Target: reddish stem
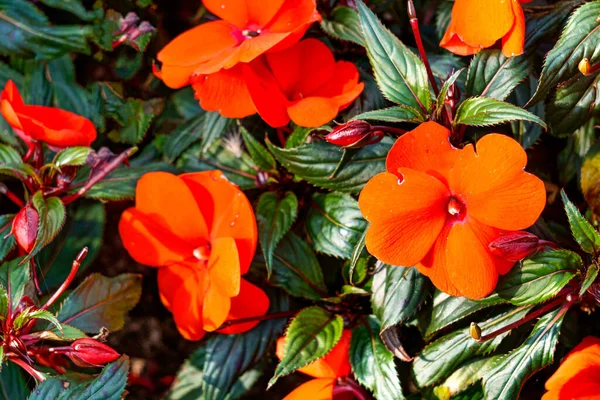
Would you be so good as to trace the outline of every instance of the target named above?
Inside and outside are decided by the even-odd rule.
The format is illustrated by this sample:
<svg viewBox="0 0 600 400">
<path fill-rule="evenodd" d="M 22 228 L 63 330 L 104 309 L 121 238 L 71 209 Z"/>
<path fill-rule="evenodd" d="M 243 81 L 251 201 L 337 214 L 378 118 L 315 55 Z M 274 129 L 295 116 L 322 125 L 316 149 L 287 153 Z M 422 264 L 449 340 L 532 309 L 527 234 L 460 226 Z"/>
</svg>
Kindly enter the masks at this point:
<svg viewBox="0 0 600 400">
<path fill-rule="evenodd" d="M 283 318 L 287 318 L 296 315 L 298 311 L 283 311 L 285 312 L 280 312 L 268 314 L 260 316 L 236 319 L 229 320 L 222 324 L 219 329 L 222 329 L 234 325 L 252 322 L 269 320 Z"/>
<path fill-rule="evenodd" d="M 376 125 L 371 127 L 372 131 L 382 131 L 392 133 L 399 135 L 403 135 L 408 132 L 407 131 L 399 128 L 395 128 L 387 126 L 382 126 Z"/>
<path fill-rule="evenodd" d="M 286 140 L 284 132 L 285 131 L 281 128 L 276 128 L 277 132 L 278 138 L 282 147 L 285 147 L 286 145 Z"/>
<path fill-rule="evenodd" d="M 0 183 L 0 194 L 3 194 L 10 200 L 20 208 L 23 208 L 25 205 L 24 201 L 22 200 L 15 194 L 11 191 L 2 183 Z"/>
<path fill-rule="evenodd" d="M 27 372 L 39 382 L 43 382 L 45 380 L 45 376 L 40 372 L 36 370 L 30 365 L 24 361 L 19 358 L 10 358 L 9 360 L 18 365 L 22 368 Z"/>
<path fill-rule="evenodd" d="M 436 97 L 439 95 L 439 90 L 434 76 L 432 72 L 428 58 L 425 51 L 420 33 L 418 20 L 413 0 L 408 0 L 408 14 L 410 19 L 410 23 L 417 46 L 419 52 L 426 69 L 428 77 L 434 90 Z"/>
<path fill-rule="evenodd" d="M 88 248 L 84 247 L 73 262 L 71 270 L 69 274 L 65 280 L 55 293 L 53 294 L 41 308 L 43 310 L 47 309 L 61 296 L 71 283 L 75 277 L 81 264 L 84 260 L 88 253 Z"/>
</svg>

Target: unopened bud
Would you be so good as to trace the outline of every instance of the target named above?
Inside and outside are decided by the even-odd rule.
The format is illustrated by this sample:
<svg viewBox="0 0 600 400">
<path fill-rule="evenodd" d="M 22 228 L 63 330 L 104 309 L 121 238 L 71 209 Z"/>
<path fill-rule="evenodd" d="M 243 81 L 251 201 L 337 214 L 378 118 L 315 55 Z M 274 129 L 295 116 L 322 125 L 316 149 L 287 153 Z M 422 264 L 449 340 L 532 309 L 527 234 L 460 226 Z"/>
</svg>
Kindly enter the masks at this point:
<svg viewBox="0 0 600 400">
<path fill-rule="evenodd" d="M 12 233 L 14 234 L 17 244 L 25 252 L 29 253 L 33 248 L 37 238 L 39 222 L 39 215 L 36 209 L 29 203 L 18 212 L 13 221 L 12 228 Z"/>
<path fill-rule="evenodd" d="M 341 147 L 352 148 L 359 148 L 367 145 L 376 143 L 383 138 L 383 132 L 379 131 L 374 131 L 369 123 L 359 120 L 352 120 L 345 124 L 338 126 L 323 138 L 330 143 Z"/>
<path fill-rule="evenodd" d="M 114 34 L 118 34 L 123 33 L 133 27 L 138 23 L 140 19 L 135 12 L 129 12 L 124 18 L 120 18 L 119 21 L 119 30 Z"/>
<path fill-rule="evenodd" d="M 541 240 L 536 236 L 528 232 L 518 231 L 516 232 L 512 232 L 498 238 L 489 244 L 490 252 L 495 256 L 511 261 L 518 261 L 523 259 L 531 254 L 541 250 L 547 246 L 552 247 L 556 247 L 556 244 L 543 240 Z"/>
<path fill-rule="evenodd" d="M 75 364 L 81 367 L 100 367 L 106 364 L 114 361 L 120 357 L 120 354 L 109 346 L 96 340 L 89 338 L 85 338 L 83 339 L 78 339 L 71 344 L 71 350 L 65 353 Z"/>
<path fill-rule="evenodd" d="M 478 341 L 482 338 L 482 333 L 481 329 L 476 323 L 472 322 L 471 323 L 469 329 L 470 334 L 472 338 Z"/>
<path fill-rule="evenodd" d="M 590 62 L 588 58 L 583 58 L 578 65 L 578 68 L 581 73 L 585 76 L 587 76 L 591 74 L 591 70 L 592 68 Z"/>
</svg>

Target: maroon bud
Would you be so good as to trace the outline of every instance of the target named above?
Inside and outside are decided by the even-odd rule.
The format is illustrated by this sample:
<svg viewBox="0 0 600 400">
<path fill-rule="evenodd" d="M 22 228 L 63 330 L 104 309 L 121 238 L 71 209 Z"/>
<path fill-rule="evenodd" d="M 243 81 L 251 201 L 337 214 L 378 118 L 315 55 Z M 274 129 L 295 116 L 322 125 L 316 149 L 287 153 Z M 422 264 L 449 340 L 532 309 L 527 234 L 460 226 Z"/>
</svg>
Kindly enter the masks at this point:
<svg viewBox="0 0 600 400">
<path fill-rule="evenodd" d="M 327 142 L 341 147 L 352 148 L 358 148 L 379 142 L 383 137 L 383 131 L 374 130 L 370 124 L 364 121 L 358 120 L 352 120 L 345 124 L 340 125 L 333 129 L 333 131 L 326 135 L 324 138 Z"/>
<path fill-rule="evenodd" d="M 538 237 L 528 232 L 517 231 L 509 233 L 500 237 L 489 244 L 490 252 L 495 256 L 511 261 L 518 261 L 523 259 L 533 253 L 540 251 L 546 246 L 555 248 L 557 247 L 554 243 L 539 239 Z"/>
<path fill-rule="evenodd" d="M 96 340 L 89 338 L 77 339 L 72 343 L 70 351 L 66 351 L 65 354 L 77 365 L 81 367 L 100 367 L 119 358 L 121 355 L 109 346 Z"/>
<path fill-rule="evenodd" d="M 39 215 L 36 209 L 29 203 L 18 212 L 13 221 L 12 228 L 12 232 L 14 235 L 17 243 L 22 250 L 28 253 L 32 250 L 37 238 L 39 219 Z"/>
</svg>

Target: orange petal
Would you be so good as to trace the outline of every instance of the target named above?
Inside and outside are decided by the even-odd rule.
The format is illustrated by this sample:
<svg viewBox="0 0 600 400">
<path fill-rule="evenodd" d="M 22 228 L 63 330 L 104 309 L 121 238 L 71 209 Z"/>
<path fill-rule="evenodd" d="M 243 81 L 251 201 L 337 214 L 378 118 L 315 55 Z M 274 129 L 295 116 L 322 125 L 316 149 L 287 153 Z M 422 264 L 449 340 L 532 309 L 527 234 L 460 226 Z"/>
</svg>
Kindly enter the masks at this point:
<svg viewBox="0 0 600 400">
<path fill-rule="evenodd" d="M 441 125 L 434 122 L 426 122 L 421 124 L 415 129 L 399 138 L 394 145 L 388 154 L 386 162 L 386 167 L 389 173 L 396 174 L 399 168 L 408 168 L 428 173 L 447 183 L 449 171 L 454 165 L 458 159 L 460 151 L 452 146 L 449 141 L 450 131 Z"/>
<path fill-rule="evenodd" d="M 359 199 L 359 206 L 364 217 L 371 223 L 368 229 L 366 237 L 366 245 L 369 252 L 385 263 L 402 266 L 413 266 L 422 260 L 429 251 L 440 233 L 446 219 L 446 209 L 449 197 L 449 192 L 445 185 L 435 178 L 419 171 L 401 168 L 397 170 L 400 176 L 384 172 L 377 175 L 370 180 L 361 192 Z"/>
<path fill-rule="evenodd" d="M 320 379 L 313 379 L 299 386 L 286 396 L 283 400 L 333 400 L 333 391 L 335 384 L 335 379 L 327 378 Z"/>
<path fill-rule="evenodd" d="M 292 121 L 299 126 L 306 127 L 318 127 L 328 123 L 337 116 L 339 108 L 337 101 L 333 99 L 318 97 L 309 97 L 295 103 L 288 108 L 288 113 Z"/>
<path fill-rule="evenodd" d="M 212 21 L 197 26 L 179 35 L 158 53 L 157 58 L 162 64 L 161 72 L 162 78 L 166 85 L 172 88 L 179 88 L 189 84 L 190 78 L 198 66 L 213 59 L 223 52 L 237 46 L 240 40 L 235 36 L 239 31 L 230 23 L 223 21 Z"/>
<path fill-rule="evenodd" d="M 455 54 L 463 56 L 467 56 L 476 54 L 482 50 L 482 48 L 477 46 L 472 46 L 462 41 L 460 37 L 448 29 L 445 34 L 440 43 L 440 46 Z"/>
<path fill-rule="evenodd" d="M 512 6 L 515 17 L 514 25 L 508 33 L 502 40 L 502 52 L 506 57 L 517 56 L 522 54 L 524 50 L 525 33 L 526 29 L 524 13 L 518 1 L 516 0 L 512 0 Z"/>
<path fill-rule="evenodd" d="M 18 108 L 24 105 L 24 102 L 17 87 L 13 81 L 11 79 L 7 80 L 7 81 L 3 90 L 0 94 L 0 100 L 5 100 L 9 102 L 16 108 Z"/>
<path fill-rule="evenodd" d="M 494 290 L 498 279 L 498 274 L 493 257 L 489 252 L 487 246 L 481 242 L 480 238 L 472 227 L 476 222 L 470 221 L 467 223 L 455 223 L 450 230 L 446 244 L 446 269 L 452 283 L 463 295 L 471 299 L 480 299 L 486 296 Z"/>
<path fill-rule="evenodd" d="M 213 74 L 200 76 L 192 80 L 192 86 L 195 92 L 195 97 L 199 100 L 201 108 L 207 111 L 219 111 L 221 115 L 230 118 L 242 118 L 257 113 L 244 80 L 241 65 L 226 70 L 222 70 Z"/>
<path fill-rule="evenodd" d="M 204 299 L 202 321 L 204 330 L 211 332 L 219 328 L 226 320 L 231 308 L 231 298 L 220 291 L 220 288 L 211 281 L 210 283 Z"/>
<path fill-rule="evenodd" d="M 249 7 L 249 0 L 203 0 L 202 3 L 208 11 L 240 29 L 244 29 L 248 25 L 249 19 L 248 9 Z"/>
<path fill-rule="evenodd" d="M 199 340 L 203 337 L 205 333 L 202 322 L 203 318 L 203 306 L 204 296 L 208 282 L 203 275 L 200 268 L 196 268 L 188 263 L 182 263 L 159 269 L 158 276 L 158 281 L 161 299 L 166 306 L 170 309 L 173 314 L 175 322 L 179 331 L 183 337 L 189 340 Z"/>
<path fill-rule="evenodd" d="M 326 84 L 334 75 L 336 68 L 334 57 L 330 49 L 323 43 L 316 39 L 306 39 L 282 51 L 266 55 L 267 62 L 279 86 L 289 100 L 299 100 L 309 96 L 318 89 Z M 342 93 L 341 90 L 333 95 L 338 95 Z"/>
<path fill-rule="evenodd" d="M 514 23 L 515 18 L 511 2 L 506 0 L 489 0 L 485 1 L 475 0 L 456 0 L 453 7 L 451 21 L 450 25 L 448 29 L 451 33 L 458 35 L 462 41 L 474 47 L 490 47 L 498 40 L 508 33 Z"/>
<path fill-rule="evenodd" d="M 231 306 L 227 320 L 231 320 L 261 316 L 266 314 L 269 308 L 270 302 L 269 298 L 262 289 L 241 278 L 240 291 L 238 296 L 231 298 Z M 255 327 L 260 322 L 256 321 L 254 322 L 236 324 L 219 330 L 219 333 L 228 334 L 236 334 L 245 332 Z"/>
<path fill-rule="evenodd" d="M 249 13 L 249 20 L 251 24 L 254 24 L 259 27 L 263 27 L 267 26 L 279 11 L 282 7 L 286 0 L 270 0 L 266 2 L 263 0 L 247 0 L 247 5 Z"/>
<path fill-rule="evenodd" d="M 285 0 L 285 2 L 271 21 L 265 28 L 267 30 L 271 32 L 292 32 L 297 30 L 310 23 L 321 20 L 321 16 L 316 9 L 316 0 Z"/>
<path fill-rule="evenodd" d="M 297 29 L 287 36 L 281 41 L 276 45 L 269 49 L 269 52 L 276 52 L 284 50 L 288 48 L 296 43 L 303 38 L 304 35 L 310 26 L 310 24 L 306 24 Z"/>
<path fill-rule="evenodd" d="M 559 368 L 546 382 L 545 386 L 547 390 L 559 390 L 568 382 L 573 379 L 580 371 L 588 369 L 592 370 L 596 369 L 600 374 L 600 339 L 592 336 L 587 336 L 574 348 L 568 354 L 563 360 Z"/>
<path fill-rule="evenodd" d="M 240 262 L 236 244 L 234 238 L 215 238 L 211 243 L 211 254 L 208 263 L 208 269 L 211 285 L 215 285 L 219 292 L 229 297 L 233 297 L 238 295 L 240 290 Z"/>
<path fill-rule="evenodd" d="M 198 246 L 205 243 L 209 237 L 209 232 L 203 216 L 200 211 L 199 206 L 190 189 L 182 179 L 170 173 L 164 172 L 153 172 L 144 174 L 139 180 L 136 189 L 136 208 L 165 229 L 187 242 L 192 246 Z"/>
<path fill-rule="evenodd" d="M 20 121 L 19 117 L 15 111 L 11 102 L 4 99 L 0 101 L 0 110 L 4 118 L 9 125 L 14 128 L 19 130 L 23 130 L 23 127 Z M 2 93 L 4 94 L 4 90 Z"/>
<path fill-rule="evenodd" d="M 313 96 L 320 97 L 327 97 L 332 98 L 353 91 L 358 84 L 359 78 L 359 73 L 356 67 L 353 63 L 345 61 L 339 61 L 335 63 L 333 73 L 330 79 L 322 86 L 321 86 L 310 94 Z"/>
<path fill-rule="evenodd" d="M 258 112 L 263 120 L 272 127 L 281 127 L 287 125 L 290 120 L 287 110 L 289 102 L 281 90 L 278 83 L 269 69 L 265 61 L 261 58 L 250 64 L 243 66 L 244 78 L 254 104 Z"/>
<path fill-rule="evenodd" d="M 217 170 L 184 174 L 179 176 L 189 187 L 196 200 L 197 204 L 201 205 L 201 211 L 209 228 L 211 240 L 226 237 L 235 239 L 239 256 L 241 274 L 245 274 L 248 270 L 256 249 L 257 241 L 257 229 L 255 216 L 252 206 L 242 191 L 235 185 L 227 180 L 221 172 Z"/>
<path fill-rule="evenodd" d="M 532 225 L 540 215 L 545 206 L 546 198 L 544 184 L 539 178 L 523 171 L 527 161 L 527 155 L 520 145 L 513 139 L 503 135 L 495 134 L 489 134 L 480 139 L 476 145 L 477 153 L 474 152 L 472 146 L 468 146 L 461 150 L 461 158 L 452 171 L 450 177 L 450 189 L 457 194 L 466 205 L 468 214 L 474 216 L 481 222 L 494 227 L 507 230 L 522 230 Z"/>
<path fill-rule="evenodd" d="M 152 221 L 151 219 L 133 207 L 123 212 L 119 224 L 119 231 L 123 244 L 125 248 L 133 259 L 142 264 L 150 266 L 165 266 L 175 262 L 183 261 L 193 253 L 194 248 L 179 238 Z"/>
</svg>

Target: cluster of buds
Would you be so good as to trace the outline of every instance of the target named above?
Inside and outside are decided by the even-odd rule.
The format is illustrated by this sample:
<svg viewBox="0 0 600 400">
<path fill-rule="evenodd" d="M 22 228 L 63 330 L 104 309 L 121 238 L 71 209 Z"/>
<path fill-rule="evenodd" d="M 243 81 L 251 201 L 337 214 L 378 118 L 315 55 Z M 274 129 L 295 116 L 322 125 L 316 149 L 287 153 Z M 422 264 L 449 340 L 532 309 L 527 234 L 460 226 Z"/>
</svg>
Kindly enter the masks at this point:
<svg viewBox="0 0 600 400">
<path fill-rule="evenodd" d="M 116 38 L 112 44 L 113 49 L 126 42 L 137 50 L 140 51 L 139 47 L 135 41 L 142 35 L 155 31 L 156 28 L 146 21 L 140 22 L 140 19 L 135 12 L 129 12 L 125 17 L 121 17 L 118 22 L 119 27 L 113 34 Z"/>
<path fill-rule="evenodd" d="M 404 134 L 406 131 L 396 128 L 384 126 L 374 126 L 362 120 L 352 120 L 347 123 L 339 125 L 332 130 L 331 132 L 324 136 L 324 140 L 332 144 L 345 148 L 360 148 L 377 143 L 382 140 L 386 133 Z"/>
</svg>

